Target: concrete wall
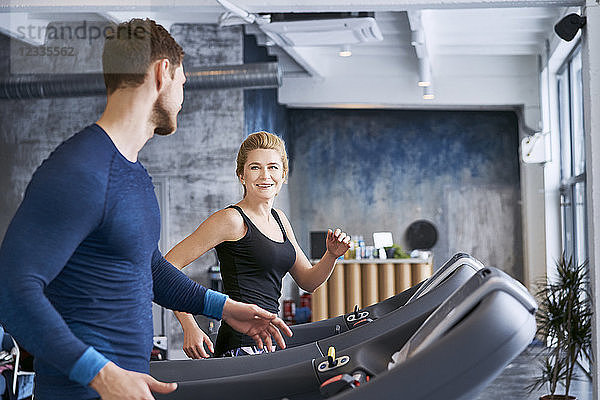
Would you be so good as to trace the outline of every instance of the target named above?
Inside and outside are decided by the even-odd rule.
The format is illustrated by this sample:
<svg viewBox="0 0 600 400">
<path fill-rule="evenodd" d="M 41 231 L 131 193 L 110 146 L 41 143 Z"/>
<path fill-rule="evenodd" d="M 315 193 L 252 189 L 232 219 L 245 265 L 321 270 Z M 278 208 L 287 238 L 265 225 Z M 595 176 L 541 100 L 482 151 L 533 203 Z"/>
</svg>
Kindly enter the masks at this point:
<svg viewBox="0 0 600 400">
<path fill-rule="evenodd" d="M 235 158 L 239 144 L 243 137 L 243 90 L 227 90 L 223 91 L 185 91 L 184 103 L 178 118 L 178 130 L 174 135 L 166 137 L 153 137 L 140 153 L 140 159 L 152 176 L 168 180 L 170 209 L 161 211 L 169 214 L 168 245 L 169 249 L 192 232 L 209 215 L 237 200 L 241 192 L 235 176 Z M 241 63 L 242 49 L 240 28 L 231 28 L 220 30 L 214 25 L 177 25 L 172 25 L 171 32 L 186 53 L 184 68 L 211 65 Z M 188 275 L 201 282 L 206 283 L 205 266 L 217 264 L 215 252 L 210 252 L 184 270 Z"/>
<path fill-rule="evenodd" d="M 290 201 L 298 239 L 303 248 L 308 249 L 309 231 L 339 226 L 351 234 L 364 236 L 369 245 L 374 231 L 392 231 L 395 241 L 406 248 L 405 232 L 409 224 L 418 219 L 428 219 L 438 227 L 439 239 L 433 250 L 436 266 L 458 251 L 467 251 L 487 264 L 501 268 L 520 280 L 523 276 L 523 258 L 518 151 L 518 120 L 514 112 L 351 110 L 290 109 L 288 130 L 293 149 L 294 169 L 290 179 Z"/>
<path fill-rule="evenodd" d="M 98 119 L 105 105 L 105 99 L 99 96 L 91 97 L 24 100 L 0 100 L 0 188 L 2 192 L 0 199 L 0 239 L 2 239 L 10 221 L 22 199 L 26 187 L 34 171 L 56 146 L 76 132 Z M 49 74 L 64 71 L 66 57 L 19 57 L 20 49 L 28 49 L 28 45 L 17 40 L 11 40 L 6 36 L 0 34 L 0 77 L 8 77 L 11 71 L 14 77 L 24 72 Z M 83 45 L 80 41 L 73 41 L 68 44 L 78 49 L 78 56 L 74 57 L 78 63 L 80 72 L 96 72 L 101 65 L 101 61 L 89 59 L 79 51 Z M 95 42 L 85 47 L 88 54 L 100 55 L 102 43 Z M 61 41 L 49 40 L 47 45 L 64 45 Z"/>
<path fill-rule="evenodd" d="M 416 85 L 417 73 L 413 58 L 398 63 L 398 68 L 384 68 L 365 56 L 361 64 L 354 62 L 351 70 L 346 70 L 338 59 L 333 69 L 328 64 L 323 67 L 342 72 L 323 80 L 307 78 L 292 74 L 284 78 L 282 86 L 279 91 L 279 100 L 291 107 L 300 108 L 331 107 L 409 109 L 492 109 L 496 107 L 518 108 L 522 110 L 522 126 L 527 128 L 520 135 L 529 134 L 540 129 L 539 57 L 534 55 L 484 56 L 477 54 L 464 54 L 458 55 L 436 54 L 432 59 L 435 100 L 422 100 L 422 90 Z M 521 171 L 522 226 L 524 275 L 523 283 L 530 287 L 545 273 L 546 262 L 554 262 L 547 255 L 544 227 L 544 211 L 548 198 L 544 198 L 544 187 L 542 181 L 543 169 L 538 165 L 523 165 Z M 377 77 L 365 79 L 361 71 L 365 69 L 377 69 Z"/>
<path fill-rule="evenodd" d="M 153 177 L 163 180 L 168 191 L 168 209 L 162 209 L 163 217 L 168 216 L 168 228 L 161 240 L 166 241 L 168 250 L 188 235 L 205 219 L 214 212 L 238 201 L 242 192 L 235 174 L 235 158 L 240 144 L 244 136 L 244 102 L 242 89 L 220 91 L 186 91 L 183 106 L 178 118 L 178 130 L 174 135 L 167 137 L 156 137 L 150 140 L 140 154 L 140 159 Z M 171 27 L 171 33 L 185 51 L 184 67 L 189 69 L 200 66 L 238 64 L 242 63 L 243 50 L 241 29 L 237 27 L 221 29 L 214 25 L 176 24 Z M 212 250 L 184 269 L 187 276 L 209 287 L 207 268 L 217 264 L 216 252 Z M 171 312 L 165 312 L 165 326 L 169 340 L 170 357 L 184 357 L 179 350 L 184 342 L 181 327 Z M 202 316 L 196 318 L 206 332 L 209 321 Z"/>
<path fill-rule="evenodd" d="M 164 249 L 169 249 L 194 230 L 200 222 L 215 211 L 239 200 L 242 192 L 235 176 L 235 157 L 240 143 L 244 136 L 244 105 L 243 90 L 186 92 L 183 108 L 178 118 L 179 127 L 175 135 L 150 139 L 140 154 L 140 159 L 154 179 L 159 181 L 166 192 L 168 208 L 161 211 L 169 222 L 162 239 Z M 3 235 L 22 198 L 26 186 L 36 168 L 59 143 L 87 125 L 97 120 L 104 108 L 105 100 L 103 96 L 12 101 L 0 100 L 0 191 L 0 239 Z M 239 27 L 219 29 L 216 25 L 173 25 L 170 31 L 186 52 L 184 67 L 225 64 L 238 64 L 242 62 L 242 33 Z M 192 278 L 204 284 L 208 283 L 206 268 L 216 263 L 216 255 L 212 251 L 184 270 Z M 97 54 L 103 43 L 95 43 L 86 57 L 82 52 L 79 60 L 81 72 L 99 71 L 99 60 Z M 170 338 L 170 347 L 176 349 L 182 346 L 181 330 L 171 313 L 166 313 L 166 328 Z M 11 45 L 8 38 L 0 35 L 1 74 L 8 75 Z M 46 67 L 53 71 L 61 71 L 64 60 Z M 203 318 L 202 323 L 206 328 L 207 322 Z"/>
</svg>

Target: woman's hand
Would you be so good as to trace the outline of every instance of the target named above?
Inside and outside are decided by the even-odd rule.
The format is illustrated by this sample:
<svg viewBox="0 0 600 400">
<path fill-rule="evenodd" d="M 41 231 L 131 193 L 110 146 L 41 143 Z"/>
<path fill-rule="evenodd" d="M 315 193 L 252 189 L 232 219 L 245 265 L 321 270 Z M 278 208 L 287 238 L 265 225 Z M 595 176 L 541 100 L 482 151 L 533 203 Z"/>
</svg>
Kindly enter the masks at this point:
<svg viewBox="0 0 600 400">
<path fill-rule="evenodd" d="M 210 353 L 214 353 L 213 343 L 205 332 L 197 326 L 195 322 L 191 324 L 184 326 L 184 339 L 183 350 L 188 357 L 193 359 L 208 358 L 210 357 L 204 346 L 206 345 Z"/>
<path fill-rule="evenodd" d="M 350 247 L 350 241 L 351 239 L 349 235 L 337 228 L 334 232 L 330 229 L 328 229 L 326 240 L 326 245 L 327 251 L 337 258 L 345 254 Z"/>
</svg>

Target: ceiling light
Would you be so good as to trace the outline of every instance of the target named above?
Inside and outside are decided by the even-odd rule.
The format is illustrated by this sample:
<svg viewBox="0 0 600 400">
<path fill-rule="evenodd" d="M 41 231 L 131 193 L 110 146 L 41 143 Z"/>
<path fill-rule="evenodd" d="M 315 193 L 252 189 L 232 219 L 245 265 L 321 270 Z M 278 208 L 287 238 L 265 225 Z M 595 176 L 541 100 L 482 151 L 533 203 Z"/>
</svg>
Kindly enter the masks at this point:
<svg viewBox="0 0 600 400">
<path fill-rule="evenodd" d="M 425 43 L 425 36 L 423 31 L 421 30 L 415 30 L 411 31 L 411 45 L 415 47 L 426 44 Z"/>
<path fill-rule="evenodd" d="M 427 87 L 423 87 L 423 99 L 426 100 L 431 100 L 435 99 L 435 95 L 434 95 L 432 86 L 425 86 Z"/>
<path fill-rule="evenodd" d="M 423 87 L 427 87 L 431 85 L 431 68 L 428 57 L 418 58 L 418 71 L 419 75 L 418 86 Z"/>
<path fill-rule="evenodd" d="M 341 47 L 339 53 L 338 53 L 340 57 L 349 57 L 352 55 L 351 46 L 346 44 Z"/>
</svg>

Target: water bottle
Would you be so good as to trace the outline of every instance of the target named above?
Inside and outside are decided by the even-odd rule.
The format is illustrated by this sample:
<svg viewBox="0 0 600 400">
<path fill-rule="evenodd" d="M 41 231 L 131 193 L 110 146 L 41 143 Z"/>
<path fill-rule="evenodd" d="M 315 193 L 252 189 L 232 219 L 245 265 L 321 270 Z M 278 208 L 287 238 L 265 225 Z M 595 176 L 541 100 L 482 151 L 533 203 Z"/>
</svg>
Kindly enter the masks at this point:
<svg viewBox="0 0 600 400">
<path fill-rule="evenodd" d="M 360 258 L 362 259 L 366 258 L 366 248 L 364 239 L 362 235 L 360 237 L 359 235 L 359 240 Z"/>
</svg>

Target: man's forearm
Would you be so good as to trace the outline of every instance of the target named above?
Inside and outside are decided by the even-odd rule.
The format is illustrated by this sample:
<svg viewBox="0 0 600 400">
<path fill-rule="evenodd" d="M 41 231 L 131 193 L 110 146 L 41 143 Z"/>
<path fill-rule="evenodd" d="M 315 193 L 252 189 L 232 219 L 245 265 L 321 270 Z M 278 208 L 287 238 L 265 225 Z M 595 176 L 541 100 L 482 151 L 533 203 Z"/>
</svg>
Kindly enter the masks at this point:
<svg viewBox="0 0 600 400">
<path fill-rule="evenodd" d="M 221 293 L 206 288 L 193 281 L 162 257 L 157 250 L 153 258 L 152 267 L 154 290 L 154 301 L 158 304 L 175 311 L 180 311 L 196 315 L 201 314 L 217 319 L 221 318 L 223 309 L 227 296 Z"/>
</svg>

